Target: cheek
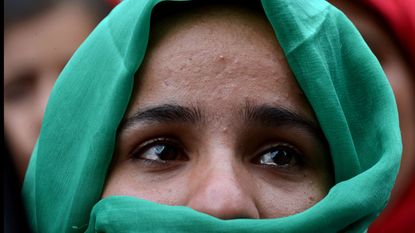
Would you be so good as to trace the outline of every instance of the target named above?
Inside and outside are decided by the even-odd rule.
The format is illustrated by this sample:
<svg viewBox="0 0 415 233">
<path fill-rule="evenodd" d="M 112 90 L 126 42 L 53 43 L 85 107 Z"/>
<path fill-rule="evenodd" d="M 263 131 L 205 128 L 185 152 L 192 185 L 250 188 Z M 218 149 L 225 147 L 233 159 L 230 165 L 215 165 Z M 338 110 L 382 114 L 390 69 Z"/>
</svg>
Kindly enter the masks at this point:
<svg viewBox="0 0 415 233">
<path fill-rule="evenodd" d="M 31 116 L 24 111 L 19 112 L 17 111 L 7 110 L 5 109 L 4 127 L 5 126 L 4 132 L 6 137 L 10 152 L 12 155 L 14 162 L 16 166 L 19 177 L 22 182 L 34 145 L 36 141 L 39 130 L 36 124 L 34 126 Z"/>
<path fill-rule="evenodd" d="M 23 153 L 30 153 L 30 149 L 35 143 L 38 131 L 38 123 L 41 122 L 36 122 L 29 109 L 15 108 L 5 108 L 5 120 L 4 118 L 5 126 L 5 131 L 8 139 L 12 145 L 16 147 L 20 151 L 26 151 Z"/>
<path fill-rule="evenodd" d="M 113 170 L 109 174 L 102 196 L 102 198 L 114 195 L 129 196 L 133 196 L 142 199 L 158 203 L 169 205 L 184 205 L 187 194 L 186 191 L 186 181 L 184 175 L 176 174 L 167 174 L 166 176 L 148 173 L 140 172 L 138 168 L 131 162 L 125 161 L 125 164 L 120 164 Z"/>
<path fill-rule="evenodd" d="M 297 183 L 285 183 L 282 187 L 272 186 L 268 184 L 261 184 L 259 189 L 262 192 L 255 195 L 258 197 L 257 202 L 258 208 L 262 218 L 275 218 L 287 216 L 299 213 L 313 206 L 327 194 L 328 188 L 323 186 L 324 180 L 311 176 L 304 176 L 304 180 Z"/>
</svg>

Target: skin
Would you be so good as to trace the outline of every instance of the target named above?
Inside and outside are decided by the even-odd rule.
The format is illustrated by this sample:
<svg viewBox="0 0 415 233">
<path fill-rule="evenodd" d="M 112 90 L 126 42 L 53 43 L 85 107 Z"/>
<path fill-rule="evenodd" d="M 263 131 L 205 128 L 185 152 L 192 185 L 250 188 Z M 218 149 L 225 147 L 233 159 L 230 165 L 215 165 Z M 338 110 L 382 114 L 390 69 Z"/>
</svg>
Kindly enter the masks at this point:
<svg viewBox="0 0 415 233">
<path fill-rule="evenodd" d="M 5 133 L 10 151 L 17 169 L 20 182 L 23 179 L 31 154 L 39 133 L 44 112 L 48 97 L 56 79 L 66 63 L 95 25 L 95 18 L 78 6 L 72 5 L 60 5 L 32 19 L 20 22 L 7 27 L 4 40 L 4 119 Z"/>
<path fill-rule="evenodd" d="M 128 195 L 164 204 L 187 206 L 195 210 L 223 219 L 246 218 L 271 218 L 287 216 L 303 211 L 312 206 L 325 196 L 332 184 L 331 160 L 326 143 L 310 106 L 294 78 L 269 24 L 264 15 L 243 9 L 212 6 L 181 15 L 153 24 L 148 53 L 137 75 L 136 83 L 131 102 L 119 131 L 115 154 L 102 197 L 114 195 Z M 295 113 L 292 120 L 278 119 L 277 111 Z M 275 155 L 274 159 L 268 159 L 271 154 Z"/>
<path fill-rule="evenodd" d="M 406 61 L 392 35 L 387 31 L 378 18 L 371 14 L 360 5 L 354 1 L 332 0 L 330 2 L 344 12 L 356 26 L 373 52 L 379 60 L 389 80 L 395 95 L 399 114 L 400 125 L 402 137 L 403 149 L 401 164 L 400 170 L 393 190 L 389 204 L 379 218 L 379 222 L 383 220 L 405 194 L 409 186 L 415 171 L 415 139 L 415 106 L 413 102 L 415 98 L 414 90 L 415 88 L 415 78 L 408 62 Z"/>
</svg>

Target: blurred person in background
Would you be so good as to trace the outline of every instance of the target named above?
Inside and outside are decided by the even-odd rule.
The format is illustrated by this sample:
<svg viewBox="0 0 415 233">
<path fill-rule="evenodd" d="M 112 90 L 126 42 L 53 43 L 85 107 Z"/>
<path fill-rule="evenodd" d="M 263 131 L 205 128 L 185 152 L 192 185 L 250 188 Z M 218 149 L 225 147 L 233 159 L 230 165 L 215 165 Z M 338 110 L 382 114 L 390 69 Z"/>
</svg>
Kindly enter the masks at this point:
<svg viewBox="0 0 415 233">
<path fill-rule="evenodd" d="M 21 183 L 23 179 L 32 150 L 36 142 L 48 97 L 56 79 L 71 56 L 98 23 L 109 12 L 111 5 L 105 0 L 42 0 L 38 1 L 24 0 L 7 0 L 3 3 L 5 7 L 4 26 L 4 127 L 5 142 L 17 170 L 17 174 Z"/>
<path fill-rule="evenodd" d="M 48 97 L 56 79 L 70 57 L 96 25 L 109 11 L 111 6 L 108 2 L 101 0 L 70 1 L 66 0 L 5 0 L 4 5 L 4 97 L 4 124 L 5 148 L 3 157 L 4 197 L 4 232 L 29 232 L 23 206 L 20 199 L 21 185 L 31 153 L 39 132 L 44 110 Z"/>
<path fill-rule="evenodd" d="M 414 77 L 415 59 L 415 1 L 409 0 L 395 0 L 391 1 L 375 0 L 354 1 L 336 0 L 329 0 L 347 15 L 357 27 L 374 53 L 378 58 L 387 75 L 395 93 L 398 107 L 403 144 L 403 152 L 400 170 L 390 201 L 387 207 L 369 229 L 369 233 L 386 233 L 415 232 L 415 224 L 414 220 L 415 212 L 415 103 L 415 81 Z"/>
</svg>

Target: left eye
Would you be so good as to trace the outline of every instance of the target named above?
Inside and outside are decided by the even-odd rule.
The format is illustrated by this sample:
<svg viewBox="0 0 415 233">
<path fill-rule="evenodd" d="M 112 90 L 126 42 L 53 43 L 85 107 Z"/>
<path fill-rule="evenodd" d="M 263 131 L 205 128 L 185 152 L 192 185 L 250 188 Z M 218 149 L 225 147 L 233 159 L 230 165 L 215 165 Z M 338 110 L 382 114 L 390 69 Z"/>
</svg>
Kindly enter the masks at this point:
<svg viewBox="0 0 415 233">
<path fill-rule="evenodd" d="M 140 147 L 132 153 L 132 158 L 143 160 L 148 162 L 165 163 L 179 160 L 183 161 L 188 160 L 184 152 L 179 145 L 169 140 L 161 139 L 157 139 L 149 142 Z"/>
<path fill-rule="evenodd" d="M 253 162 L 262 165 L 270 166 L 283 167 L 287 167 L 294 166 L 298 164 L 300 155 L 299 154 L 296 150 L 288 146 L 277 146 L 270 149 L 269 149 L 263 153 L 259 156 L 255 158 Z"/>
<path fill-rule="evenodd" d="M 176 160 L 180 159 L 180 153 L 179 149 L 173 146 L 164 144 L 158 144 L 160 145 L 155 145 L 144 151 L 139 157 L 142 159 L 152 160 L 156 160 L 162 162 L 164 162 L 170 160 Z"/>
</svg>

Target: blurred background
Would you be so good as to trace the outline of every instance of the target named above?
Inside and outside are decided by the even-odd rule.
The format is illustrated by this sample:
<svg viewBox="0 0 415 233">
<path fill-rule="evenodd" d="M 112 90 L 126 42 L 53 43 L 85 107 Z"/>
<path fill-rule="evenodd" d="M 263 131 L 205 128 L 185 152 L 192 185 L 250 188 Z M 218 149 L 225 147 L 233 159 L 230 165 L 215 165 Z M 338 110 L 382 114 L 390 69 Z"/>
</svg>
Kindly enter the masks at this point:
<svg viewBox="0 0 415 233">
<path fill-rule="evenodd" d="M 120 0 L 4 0 L 4 135 L 5 153 L 3 166 L 5 191 L 4 199 L 5 217 L 4 232 L 29 232 L 20 198 L 20 189 L 32 150 L 36 142 L 48 97 L 56 79 L 71 56 L 100 21 L 118 4 Z M 388 206 L 369 230 L 369 233 L 392 233 L 415 232 L 415 79 L 415 0 L 328 0 L 345 13 L 356 26 L 380 62 L 386 73 L 396 96 L 398 107 L 404 147 L 400 172 Z"/>
<path fill-rule="evenodd" d="M 117 2 L 102 0 L 4 0 L 4 126 L 4 136 L 5 154 L 3 158 L 4 186 L 4 232 L 29 232 L 20 196 L 21 186 L 31 153 L 36 142 L 48 97 L 53 86 L 62 69 L 75 51 L 96 26 L 110 11 Z"/>
<path fill-rule="evenodd" d="M 392 86 L 397 102 L 403 146 L 403 151 L 400 170 L 389 202 L 387 207 L 369 229 L 368 233 L 415 233 L 415 110 L 415 0 L 328 0 L 334 5 L 345 13 L 355 25 L 381 64 Z"/>
</svg>

